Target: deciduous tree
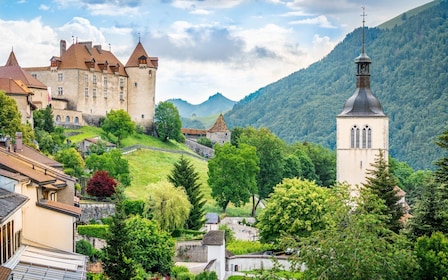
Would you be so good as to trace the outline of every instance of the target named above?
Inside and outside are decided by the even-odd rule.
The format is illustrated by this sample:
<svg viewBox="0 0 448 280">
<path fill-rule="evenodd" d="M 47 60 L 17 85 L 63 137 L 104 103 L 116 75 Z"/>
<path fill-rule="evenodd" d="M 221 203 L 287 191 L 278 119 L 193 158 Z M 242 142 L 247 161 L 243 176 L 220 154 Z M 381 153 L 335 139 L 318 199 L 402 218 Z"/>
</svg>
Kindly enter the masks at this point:
<svg viewBox="0 0 448 280">
<path fill-rule="evenodd" d="M 328 189 L 317 186 L 314 182 L 295 178 L 293 179 L 285 179 L 275 187 L 273 192 L 268 199 L 265 208 L 260 215 L 258 219 L 259 221 L 257 225 L 260 231 L 260 237 L 263 242 L 274 242 L 279 240 L 283 235 L 293 236 L 297 238 L 308 236 L 314 231 L 319 230 L 324 228 L 326 224 L 323 217 L 327 211 L 326 202 L 329 196 Z"/>
<path fill-rule="evenodd" d="M 130 115 L 122 109 L 118 110 L 112 110 L 108 112 L 101 126 L 101 127 L 106 133 L 110 133 L 116 137 L 117 137 L 117 142 L 119 146 L 121 140 L 131 135 L 135 132 L 135 123 L 131 119 Z"/>
<path fill-rule="evenodd" d="M 165 142 L 171 139 L 181 143 L 185 142 L 185 138 L 181 132 L 182 124 L 179 112 L 172 102 L 165 101 L 158 104 L 155 110 L 155 124 L 158 135 L 160 139 Z"/>
<path fill-rule="evenodd" d="M 185 188 L 176 188 L 171 183 L 164 181 L 150 185 L 149 189 L 151 190 L 150 196 L 146 203 L 145 211 L 151 214 L 153 220 L 157 221 L 160 225 L 161 229 L 170 232 L 177 228 L 182 228 L 189 216 L 192 206 L 184 189 Z"/>
<path fill-rule="evenodd" d="M 5 92 L 0 90 L 0 131 L 3 136 L 10 135 L 8 136 L 14 137 L 16 132 L 21 131 L 21 115 L 19 111 L 16 103 L 14 99 L 6 95 Z"/>
<path fill-rule="evenodd" d="M 421 269 L 420 274 L 420 279 L 424 280 L 443 279 L 447 279 L 448 275 L 448 239 L 443 233 L 439 232 L 435 232 L 430 236 L 423 236 L 418 239 L 415 245 L 415 251 L 419 265 L 420 264 Z"/>
<path fill-rule="evenodd" d="M 80 178 L 84 173 L 85 162 L 79 153 L 75 148 L 67 148 L 62 150 L 61 150 L 56 154 L 55 159 L 59 162 L 63 164 L 64 168 L 64 172 L 65 172 L 70 175 Z"/>
<path fill-rule="evenodd" d="M 259 170 L 258 164 L 259 160 L 257 156 L 255 147 L 249 146 L 245 144 L 240 144 L 238 148 L 226 142 L 224 145 L 215 145 L 215 155 L 208 163 L 208 183 L 211 187 L 212 191 L 212 196 L 216 201 L 224 213 L 230 201 L 237 207 L 241 206 L 248 202 L 252 194 L 256 193 L 257 188 L 256 177 Z"/>
<path fill-rule="evenodd" d="M 176 187 L 181 187 L 185 189 L 187 195 L 192 207 L 190 214 L 186 222 L 186 228 L 191 229 L 197 230 L 201 228 L 204 224 L 204 210 L 203 208 L 205 203 L 204 196 L 201 192 L 200 188 L 201 184 L 199 182 L 199 173 L 195 169 L 191 162 L 182 155 L 179 160 L 179 161 L 174 164 L 174 168 L 168 176 L 168 180 Z"/>
<path fill-rule="evenodd" d="M 122 152 L 118 149 L 114 149 L 110 151 L 100 155 L 93 153 L 87 157 L 86 162 L 86 166 L 93 172 L 101 170 L 108 171 L 111 176 L 119 181 L 122 185 L 126 187 L 131 184 L 131 178 L 129 168 L 129 164 L 127 160 L 122 157 Z"/>
<path fill-rule="evenodd" d="M 87 184 L 86 192 L 90 195 L 95 196 L 101 198 L 108 197 L 112 196 L 115 192 L 115 188 L 117 184 L 117 182 L 111 177 L 110 177 L 108 172 L 106 171 L 98 171 L 94 173 L 94 175 L 89 180 Z"/>
</svg>

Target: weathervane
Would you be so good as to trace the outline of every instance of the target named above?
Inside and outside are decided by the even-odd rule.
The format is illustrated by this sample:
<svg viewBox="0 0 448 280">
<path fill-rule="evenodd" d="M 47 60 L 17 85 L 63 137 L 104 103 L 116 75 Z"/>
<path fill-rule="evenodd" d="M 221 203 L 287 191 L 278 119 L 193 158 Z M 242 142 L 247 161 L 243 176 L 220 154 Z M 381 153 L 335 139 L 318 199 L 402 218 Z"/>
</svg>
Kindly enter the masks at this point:
<svg viewBox="0 0 448 280">
<path fill-rule="evenodd" d="M 140 32 L 138 34 L 138 38 L 140 44 L 140 38 L 141 40 L 140 36 Z"/>
</svg>

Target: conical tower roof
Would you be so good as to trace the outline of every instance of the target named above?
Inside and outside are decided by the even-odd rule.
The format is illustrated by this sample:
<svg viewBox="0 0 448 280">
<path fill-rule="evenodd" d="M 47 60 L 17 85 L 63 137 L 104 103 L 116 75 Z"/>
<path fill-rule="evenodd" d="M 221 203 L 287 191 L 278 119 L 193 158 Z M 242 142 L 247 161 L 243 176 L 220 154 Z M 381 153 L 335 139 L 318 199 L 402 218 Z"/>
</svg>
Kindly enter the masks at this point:
<svg viewBox="0 0 448 280">
<path fill-rule="evenodd" d="M 355 60 L 355 64 L 357 65 L 356 84 L 356 89 L 353 95 L 346 101 L 342 112 L 337 116 L 385 116 L 381 103 L 373 94 L 370 87 L 370 69 L 371 59 L 367 55 L 365 51 L 364 33 L 365 29 L 363 19 L 362 36 L 362 48 L 361 53 Z"/>
<path fill-rule="evenodd" d="M 19 66 L 19 64 L 13 51 L 12 50 L 7 61 L 5 65 L 6 66 Z"/>
<path fill-rule="evenodd" d="M 229 130 L 222 114 L 220 114 L 217 119 L 215 123 L 212 128 L 209 129 L 208 132 L 212 132 L 227 131 Z"/>
<path fill-rule="evenodd" d="M 143 56 L 146 58 L 148 67 L 158 68 L 157 67 L 157 58 L 153 57 L 149 57 L 141 42 L 138 42 L 138 43 L 134 50 L 125 66 L 126 67 L 139 67 L 139 58 Z"/>
</svg>

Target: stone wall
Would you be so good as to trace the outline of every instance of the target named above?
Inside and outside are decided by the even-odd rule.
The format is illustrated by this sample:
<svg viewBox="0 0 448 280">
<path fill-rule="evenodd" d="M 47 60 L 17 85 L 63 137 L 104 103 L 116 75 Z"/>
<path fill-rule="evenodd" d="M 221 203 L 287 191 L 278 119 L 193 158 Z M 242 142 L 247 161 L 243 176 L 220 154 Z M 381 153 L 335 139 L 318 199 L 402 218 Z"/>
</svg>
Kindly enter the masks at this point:
<svg viewBox="0 0 448 280">
<path fill-rule="evenodd" d="M 202 156 L 206 158 L 212 158 L 214 155 L 214 149 L 208 147 L 197 143 L 196 141 L 190 139 L 186 139 L 186 140 L 185 144 L 193 151 Z"/>
<path fill-rule="evenodd" d="M 103 218 L 109 217 L 115 213 L 115 207 L 113 203 L 81 203 L 80 206 L 82 209 L 80 220 L 81 223 L 88 223 L 92 220 L 100 221 L 102 217 Z"/>
</svg>

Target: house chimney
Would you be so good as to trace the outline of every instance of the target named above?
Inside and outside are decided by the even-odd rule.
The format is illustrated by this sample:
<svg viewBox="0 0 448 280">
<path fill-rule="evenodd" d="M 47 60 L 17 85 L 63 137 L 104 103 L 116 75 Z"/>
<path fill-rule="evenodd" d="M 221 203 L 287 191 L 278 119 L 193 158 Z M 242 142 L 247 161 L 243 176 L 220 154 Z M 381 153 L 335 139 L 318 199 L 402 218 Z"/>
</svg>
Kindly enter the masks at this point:
<svg viewBox="0 0 448 280">
<path fill-rule="evenodd" d="M 66 51 L 66 41 L 64 40 L 60 40 L 60 57 L 62 57 L 62 56 Z"/>
<path fill-rule="evenodd" d="M 19 151 L 23 149 L 22 134 L 22 132 L 16 132 L 15 139 L 15 150 L 19 150 Z"/>
</svg>

